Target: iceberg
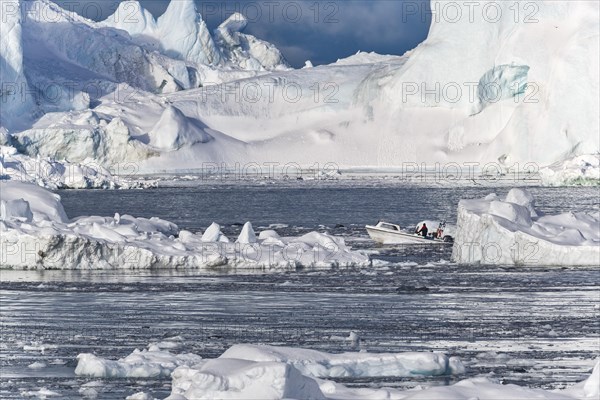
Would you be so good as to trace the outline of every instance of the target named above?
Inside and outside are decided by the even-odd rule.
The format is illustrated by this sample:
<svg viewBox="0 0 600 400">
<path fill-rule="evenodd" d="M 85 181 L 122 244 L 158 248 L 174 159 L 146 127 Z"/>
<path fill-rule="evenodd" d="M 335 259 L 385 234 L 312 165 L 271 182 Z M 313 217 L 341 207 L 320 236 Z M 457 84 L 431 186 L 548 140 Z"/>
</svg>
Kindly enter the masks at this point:
<svg viewBox="0 0 600 400">
<path fill-rule="evenodd" d="M 542 182 L 545 186 L 600 186 L 600 154 L 591 154 L 571 158 L 564 161 L 556 163 L 540 170 L 540 175 Z"/>
<path fill-rule="evenodd" d="M 12 181 L 0 181 L 0 193 L 2 215 L 0 220 L 1 248 L 0 268 L 41 269 L 139 269 L 162 268 L 185 269 L 205 269 L 217 267 L 288 270 L 302 267 L 315 268 L 366 266 L 370 264 L 368 256 L 350 249 L 341 238 L 315 232 L 299 237 L 283 237 L 277 240 L 253 240 L 248 223 L 235 244 L 231 242 L 221 233 L 218 223 L 211 225 L 203 235 L 179 229 L 174 223 L 155 218 L 148 219 L 116 214 L 112 217 L 80 217 L 72 220 L 68 219 L 60 202 L 60 197 L 34 184 Z"/>
<path fill-rule="evenodd" d="M 165 13 L 158 18 L 157 23 L 157 30 L 159 37 L 162 52 L 166 55 L 172 58 L 192 61 L 201 64 L 219 64 L 221 60 L 221 55 L 216 46 L 206 24 L 197 10 L 194 0 L 178 0 L 176 1 L 171 1 Z"/>
<path fill-rule="evenodd" d="M 533 1 L 526 4 L 500 3 L 488 0 L 470 6 L 441 0 L 430 1 L 435 15 L 426 41 L 402 56 L 382 56 L 363 52 L 326 66 L 293 70 L 286 66 L 280 52 L 272 45 L 243 32 L 248 20 L 236 12 L 210 33 L 192 0 L 172 1 L 157 21 L 136 1 L 125 1 L 107 21 L 95 22 L 67 12 L 48 0 L 21 2 L 11 0 L 25 15 L 22 21 L 12 16 L 2 23 L 3 74 L 42 93 L 49 83 L 57 83 L 59 98 L 48 102 L 42 95 L 38 105 L 23 105 L 7 94 L 11 107 L 19 107 L 27 114 L 17 121 L 4 116 L 2 122 L 22 152 L 30 156 L 56 157 L 78 162 L 90 156 L 108 168 L 115 162 L 136 162 L 140 173 L 194 169 L 202 162 L 237 163 L 295 163 L 305 167 L 333 162 L 339 167 L 398 167 L 424 160 L 459 166 L 464 174 L 469 168 L 464 163 L 478 164 L 479 169 L 490 162 L 501 170 L 534 168 L 543 170 L 544 182 L 551 184 L 571 180 L 569 172 L 555 171 L 553 164 L 599 153 L 600 145 L 600 124 L 596 116 L 600 107 L 598 2 L 583 1 L 557 2 Z M 45 23 L 34 10 L 42 7 L 57 23 Z M 459 7 L 461 18 L 450 20 L 447 13 L 451 7 Z M 156 130 L 172 123 L 178 127 L 162 136 Z M 186 138 L 187 125 L 194 132 Z M 309 161 L 298 154 L 311 154 Z"/>
<path fill-rule="evenodd" d="M 440 353 L 403 353 L 383 354 L 358 352 L 338 354 L 330 354 L 307 349 L 252 345 L 234 345 L 217 359 L 205 359 L 193 354 L 176 355 L 152 345 L 146 350 L 135 350 L 131 355 L 116 361 L 105 359 L 92 354 L 85 353 L 78 356 L 76 375 L 100 378 L 130 378 L 168 376 L 169 370 L 172 381 L 172 391 L 169 400 L 202 399 L 271 399 L 275 400 L 292 398 L 303 399 L 346 399 L 350 400 L 387 399 L 452 399 L 467 400 L 475 398 L 486 399 L 520 400 L 526 398 L 554 400 L 593 399 L 599 395 L 600 362 L 597 362 L 590 376 L 582 382 L 562 390 L 552 391 L 528 388 L 512 384 L 504 385 L 493 379 L 481 377 L 462 380 L 450 386 L 422 387 L 406 390 L 387 388 L 349 388 L 330 379 L 336 377 L 400 377 L 413 370 L 409 376 L 426 376 L 453 372 L 443 369 L 448 367 L 448 357 Z M 335 374 L 336 370 L 343 370 L 346 374 Z M 455 365 L 463 365 L 456 358 Z M 318 376 L 323 375 L 329 379 L 323 379 Z"/>
<path fill-rule="evenodd" d="M 452 256 L 453 260 L 459 263 L 470 264 L 478 263 L 483 264 L 560 266 L 565 265 L 600 265 L 600 212 L 588 213 L 572 212 L 556 215 L 540 215 L 535 209 L 533 196 L 526 189 L 512 189 L 504 199 L 492 194 L 483 199 L 475 200 L 460 200 L 458 207 L 458 219 Z"/>
<path fill-rule="evenodd" d="M 185 354 L 175 355 L 155 345 L 149 345 L 147 349 L 140 350 L 136 349 L 128 356 L 116 361 L 104 359 L 93 354 L 86 353 L 77 355 L 78 362 L 75 372 L 76 375 L 101 378 L 161 378 L 170 377 L 171 373 L 177 368 L 183 366 L 192 366 L 202 362 L 202 357 L 192 354 Z"/>
<path fill-rule="evenodd" d="M 0 145 L 0 180 L 7 180 L 31 183 L 50 189 L 122 189 L 143 188 L 152 186 L 153 182 L 143 182 L 133 179 L 115 176 L 93 159 L 85 159 L 80 163 L 72 163 L 65 160 L 58 160 L 47 157 L 38 157 L 34 158 L 18 153 L 14 147 Z"/>
<path fill-rule="evenodd" d="M 505 385 L 489 378 L 473 378 L 460 381 L 454 385 L 426 388 L 420 387 L 408 390 L 385 388 L 378 389 L 364 388 L 350 388 L 332 381 L 313 378 L 302 374 L 295 368 L 286 363 L 270 362 L 256 362 L 220 358 L 215 360 L 211 360 L 200 366 L 178 368 L 172 373 L 173 383 L 172 393 L 168 400 L 225 398 L 241 400 L 251 398 L 271 399 L 276 400 L 290 398 L 313 399 L 345 399 L 349 400 L 390 399 L 424 400 L 433 399 L 452 399 L 457 400 L 484 399 L 521 400 L 527 398 L 554 400 L 592 399 L 598 396 L 599 390 L 597 385 L 600 374 L 600 363 L 597 364 L 592 373 L 586 380 L 567 389 L 556 391 L 528 388 L 512 384 Z"/>
<path fill-rule="evenodd" d="M 240 13 L 234 13 L 211 34 L 193 0 L 172 1 L 165 12 L 156 20 L 137 0 L 120 2 L 118 10 L 99 25 L 119 29 L 127 32 L 135 42 L 150 49 L 157 50 L 168 57 L 198 65 L 212 66 L 218 68 L 239 68 L 250 71 L 288 70 L 289 66 L 280 51 L 272 44 L 241 32 L 247 25 L 247 19 Z M 207 80 L 212 83 L 218 82 Z"/>
<path fill-rule="evenodd" d="M 249 70 L 283 70 L 288 69 L 287 62 L 279 50 L 272 44 L 241 32 L 246 28 L 248 21 L 244 15 L 237 12 L 233 14 L 215 30 L 215 39 L 226 58 L 236 65 Z"/>
<path fill-rule="evenodd" d="M 26 115 L 32 111 L 33 103 L 30 98 L 23 99 L 22 93 L 27 92 L 29 88 L 25 75 L 23 62 L 22 25 L 22 15 L 20 11 L 21 4 L 21 0 L 4 0 L 0 8 L 0 102 L 2 105 L 2 112 L 0 115 L 0 127 L 5 126 L 9 126 L 18 124 L 17 115 Z"/>
<path fill-rule="evenodd" d="M 458 359 L 439 353 L 418 353 L 414 352 L 402 353 L 377 353 L 359 352 L 336 354 L 330 354 L 313 350 L 284 347 L 248 345 L 235 345 L 223 353 L 219 358 L 224 359 L 238 359 L 259 362 L 276 362 L 290 364 L 300 371 L 303 375 L 316 378 L 365 377 L 443 375 L 448 375 L 463 372 L 464 368 Z"/>
</svg>

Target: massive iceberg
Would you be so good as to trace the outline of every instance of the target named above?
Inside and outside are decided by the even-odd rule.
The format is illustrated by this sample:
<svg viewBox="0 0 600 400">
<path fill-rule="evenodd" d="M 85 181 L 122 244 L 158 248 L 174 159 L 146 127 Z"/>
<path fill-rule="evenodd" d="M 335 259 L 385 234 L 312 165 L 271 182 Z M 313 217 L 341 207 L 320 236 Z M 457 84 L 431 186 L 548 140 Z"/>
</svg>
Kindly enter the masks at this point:
<svg viewBox="0 0 600 400">
<path fill-rule="evenodd" d="M 94 22 L 62 8 L 48 0 L 4 0 L 1 9 L 1 51 L 2 113 L 0 125 L 14 132 L 28 127 L 44 113 L 93 109 L 97 100 L 106 95 L 118 97 L 119 85 L 124 83 L 138 90 L 151 93 L 167 93 L 252 76 L 270 69 L 288 69 L 287 63 L 278 51 L 274 50 L 280 57 L 275 61 L 270 53 L 261 54 L 249 50 L 245 59 L 237 52 L 235 59 L 229 59 L 222 54 L 234 49 L 218 47 L 196 8 L 193 0 L 173 1 L 158 21 L 135 1 L 122 2 L 115 14 L 102 22 Z M 249 42 L 260 41 L 252 36 L 234 33 L 249 38 Z"/>
<path fill-rule="evenodd" d="M 456 262 L 470 264 L 475 263 L 488 264 L 550 266 L 573 265 L 600 265 L 600 212 L 590 213 L 577 213 L 571 212 L 558 215 L 539 215 L 534 206 L 534 200 L 531 194 L 523 189 L 512 189 L 504 199 L 492 194 L 483 199 L 475 200 L 461 200 L 458 207 L 458 220 L 452 257 Z"/>
<path fill-rule="evenodd" d="M 0 268 L 41 269 L 114 269 L 119 268 L 138 269 L 161 268 L 186 269 L 203 269 L 219 267 L 260 269 L 295 269 L 301 267 L 318 268 L 364 266 L 370 265 L 369 257 L 350 249 L 341 238 L 315 232 L 298 237 L 281 237 L 274 231 L 265 231 L 256 236 L 250 223 L 245 226 L 236 242 L 231 242 L 222 234 L 218 224 L 212 224 L 203 235 L 181 230 L 173 223 L 156 218 L 148 219 L 116 214 L 112 217 L 80 217 L 69 221 L 58 196 L 34 184 L 15 181 L 0 181 L 0 241 L 1 253 Z"/>
<path fill-rule="evenodd" d="M 16 119 L 17 115 L 26 115 L 33 104 L 31 100 L 23 100 L 22 94 L 28 91 L 28 87 L 24 72 L 22 42 L 22 20 L 20 10 L 20 0 L 2 2 L 0 9 L 0 106 L 2 111 L 0 114 L 0 127 L 4 126 L 11 126 L 17 123 Z"/>
<path fill-rule="evenodd" d="M 121 146 L 98 146 L 89 155 L 104 164 L 134 160 L 143 172 L 201 168 L 204 162 L 297 163 L 304 166 L 332 162 L 340 166 L 401 166 L 413 162 L 476 164 L 492 163 L 500 169 L 534 170 L 575 157 L 597 154 L 600 148 L 599 104 L 599 3 L 585 1 L 508 3 L 489 1 L 465 4 L 442 0 L 432 0 L 433 20 L 427 40 L 401 57 L 362 53 L 331 65 L 287 71 L 279 51 L 271 45 L 242 32 L 247 20 L 235 13 L 211 34 L 191 0 L 172 1 L 164 15 L 156 19 L 136 2 L 126 1 L 109 20 L 97 23 L 63 11 L 48 0 L 37 0 L 19 5 L 30 11 L 33 6 L 49 8 L 61 23 L 46 23 L 29 11 L 22 22 L 12 18 L 10 24 L 22 30 L 4 27 L 11 39 L 3 39 L 3 58 L 12 66 L 11 79 L 27 79 L 28 84 L 39 89 L 51 81 L 95 82 L 96 90 L 76 89 L 69 101 L 25 107 L 33 115 L 16 123 L 3 116 L 2 124 L 9 128 L 19 150 L 33 156 L 61 156 L 72 162 L 83 160 L 81 140 L 108 143 L 116 132 L 134 151 L 123 151 Z M 148 140 L 161 135 L 155 128 L 163 117 L 177 114 L 175 125 L 201 127 L 191 137 L 168 130 L 166 140 Z M 44 68 L 50 62 L 57 66 L 51 73 Z M 19 35 L 23 44 L 23 63 L 20 59 Z"/>
<path fill-rule="evenodd" d="M 201 65 L 208 65 L 224 67 L 240 67 L 245 70 L 254 71 L 284 69 L 289 69 L 285 59 L 276 47 L 251 35 L 241 33 L 247 26 L 247 20 L 241 13 L 234 13 L 216 29 L 213 36 L 199 13 L 193 0 L 184 0 L 172 1 L 165 12 L 157 20 L 135 0 L 127 0 L 120 3 L 118 9 L 100 25 L 116 28 L 127 32 L 136 42 L 149 48 L 157 50 L 171 58 L 188 61 Z"/>
</svg>

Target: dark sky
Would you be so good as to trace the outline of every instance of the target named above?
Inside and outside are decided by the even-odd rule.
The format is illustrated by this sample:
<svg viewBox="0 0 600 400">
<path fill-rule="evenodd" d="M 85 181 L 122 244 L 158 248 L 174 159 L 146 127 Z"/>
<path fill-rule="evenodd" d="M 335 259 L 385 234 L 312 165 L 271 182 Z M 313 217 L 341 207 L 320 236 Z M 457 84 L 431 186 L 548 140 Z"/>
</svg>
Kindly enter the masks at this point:
<svg viewBox="0 0 600 400">
<path fill-rule="evenodd" d="M 383 54 L 395 54 L 400 55 L 416 46 L 426 38 L 430 25 L 429 0 L 341 0 L 335 1 L 295 0 L 236 1 L 232 0 L 196 0 L 199 10 L 212 30 L 236 10 L 245 14 L 251 22 L 245 32 L 249 33 L 275 44 L 294 67 L 303 66 L 306 60 L 310 60 L 316 65 L 329 63 L 361 51 L 373 51 Z M 114 12 L 120 0 L 56 0 L 57 3 L 95 20 L 104 19 Z M 170 0 L 141 0 L 140 4 L 158 17 L 166 8 Z"/>
</svg>

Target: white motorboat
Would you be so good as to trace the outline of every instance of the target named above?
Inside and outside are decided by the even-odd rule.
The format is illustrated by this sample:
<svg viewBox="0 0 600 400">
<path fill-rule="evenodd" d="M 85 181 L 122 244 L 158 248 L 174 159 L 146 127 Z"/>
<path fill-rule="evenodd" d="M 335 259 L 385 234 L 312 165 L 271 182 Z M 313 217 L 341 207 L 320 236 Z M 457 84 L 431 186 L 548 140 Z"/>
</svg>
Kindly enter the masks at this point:
<svg viewBox="0 0 600 400">
<path fill-rule="evenodd" d="M 452 237 L 444 234 L 445 223 L 443 222 L 439 224 L 438 230 L 430 233 L 425 237 L 419 234 L 401 229 L 399 225 L 381 221 L 376 226 L 367 225 L 366 229 L 370 237 L 375 241 L 384 244 L 450 244 L 454 241 Z"/>
</svg>

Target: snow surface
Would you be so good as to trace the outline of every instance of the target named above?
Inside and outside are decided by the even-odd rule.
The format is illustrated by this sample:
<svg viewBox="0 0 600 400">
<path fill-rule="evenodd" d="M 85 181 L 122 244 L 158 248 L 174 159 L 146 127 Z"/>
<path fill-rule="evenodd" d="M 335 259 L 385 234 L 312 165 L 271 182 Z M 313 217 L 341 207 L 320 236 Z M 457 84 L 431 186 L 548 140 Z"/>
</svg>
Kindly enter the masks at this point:
<svg viewBox="0 0 600 400">
<path fill-rule="evenodd" d="M 28 84 L 39 89 L 51 82 L 62 82 L 63 93 L 69 82 L 79 83 L 68 100 L 41 102 L 39 107 L 22 106 L 29 112 L 17 121 L 2 120 L 22 151 L 32 156 L 59 157 L 77 163 L 89 156 L 104 164 L 127 161 L 138 162 L 140 172 L 198 169 L 206 162 L 245 163 L 254 162 L 297 163 L 305 167 L 332 162 L 339 166 L 390 167 L 419 162 L 458 163 L 464 173 L 469 169 L 464 163 L 493 163 L 500 168 L 528 169 L 524 163 L 542 167 L 576 157 L 597 154 L 600 148 L 599 30 L 600 3 L 585 1 L 554 2 L 534 1 L 523 4 L 489 1 L 477 3 L 474 8 L 444 0 L 431 0 L 436 14 L 426 41 L 401 57 L 361 53 L 327 66 L 281 71 L 277 49 L 240 31 L 246 23 L 244 16 L 235 13 L 211 35 L 191 1 L 173 1 L 157 22 L 135 2 L 125 2 L 110 20 L 99 24 L 65 12 L 47 0 L 37 0 L 20 4 L 27 12 L 41 6 L 61 23 L 44 23 L 36 12 L 28 12 L 20 24 L 16 18 L 3 26 L 13 39 L 3 39 L 3 58 L 13 71 L 10 79 L 26 79 Z M 182 134 L 165 133 L 167 144 L 149 140 L 161 135 L 154 129 L 170 107 L 178 109 L 188 122 L 213 138 L 209 141 L 177 140 Z M 462 18 L 451 20 L 447 9 L 451 3 L 460 6 Z M 134 10 L 139 17 L 132 22 L 125 19 Z M 92 82 L 95 90 L 85 89 Z"/>
<path fill-rule="evenodd" d="M 269 238 L 258 241 L 250 223 L 246 225 L 236 243 L 232 243 L 221 232 L 218 224 L 211 225 L 204 234 L 195 234 L 178 228 L 175 224 L 156 218 L 147 219 L 117 214 L 113 217 L 81 217 L 69 221 L 60 202 L 60 197 L 36 185 L 12 181 L 0 182 L 0 198 L 2 202 L 0 228 L 3 249 L 0 267 L 5 268 L 76 269 L 108 269 L 121 268 L 136 269 L 159 268 L 211 268 L 216 267 L 294 269 L 298 267 L 367 266 L 370 262 L 368 257 L 347 247 L 343 239 L 326 234 L 314 232 L 298 237 Z"/>
<path fill-rule="evenodd" d="M 534 206 L 534 199 L 528 191 L 523 189 L 512 189 L 503 200 L 494 193 L 481 200 L 460 200 L 458 208 L 458 220 L 452 257 L 454 261 L 461 263 L 469 263 L 521 265 L 531 264 L 548 266 L 571 265 L 600 265 L 600 212 L 587 214 L 572 212 L 556 215 L 539 215 Z"/>
<path fill-rule="evenodd" d="M 512 384 L 506 385 L 487 378 L 476 378 L 464 380 L 450 386 L 426 388 L 419 387 L 412 390 L 355 388 L 349 388 L 332 381 L 314 378 L 301 374 L 299 370 L 287 363 L 277 362 L 257 362 L 235 359 L 219 358 L 198 366 L 177 368 L 173 373 L 173 388 L 168 400 L 197 399 L 247 399 L 251 398 L 270 399 L 296 398 L 301 399 L 354 399 L 358 400 L 375 399 L 439 399 L 468 400 L 472 399 L 519 400 L 528 398 L 545 399 L 588 399 L 597 398 L 599 392 L 598 383 L 600 372 L 600 363 L 597 364 L 589 378 L 583 382 L 565 390 L 552 392 L 539 389 L 530 389 Z M 298 355 L 304 350 L 297 349 Z"/>
<path fill-rule="evenodd" d="M 464 380 L 450 386 L 425 388 L 419 387 L 408 390 L 391 389 L 349 388 L 330 380 L 325 380 L 318 377 L 377 377 L 449 374 L 453 372 L 449 367 L 449 360 L 444 354 L 430 353 L 399 353 L 395 354 L 355 353 L 331 354 L 306 349 L 251 345 L 235 345 L 216 359 L 204 359 L 192 354 L 175 355 L 151 345 L 148 350 L 136 350 L 130 355 L 118 361 L 107 360 L 91 354 L 79 354 L 76 375 L 104 378 L 122 378 L 166 376 L 171 370 L 172 392 L 168 400 L 196 399 L 366 399 L 494 399 L 503 400 L 532 398 L 541 399 L 594 399 L 599 395 L 600 361 L 596 365 L 591 376 L 584 381 L 569 388 L 553 392 L 526 388 L 511 384 L 505 385 L 488 378 L 475 378 Z M 455 365 L 461 365 L 457 359 Z"/>
<path fill-rule="evenodd" d="M 222 354 L 220 358 L 238 359 L 259 362 L 280 362 L 291 364 L 304 375 L 317 378 L 356 377 L 410 376 L 429 375 L 444 375 L 462 372 L 464 368 L 458 359 L 450 358 L 443 354 L 433 353 L 352 353 L 330 354 L 312 350 L 283 347 L 248 345 L 235 345 Z"/>
</svg>

